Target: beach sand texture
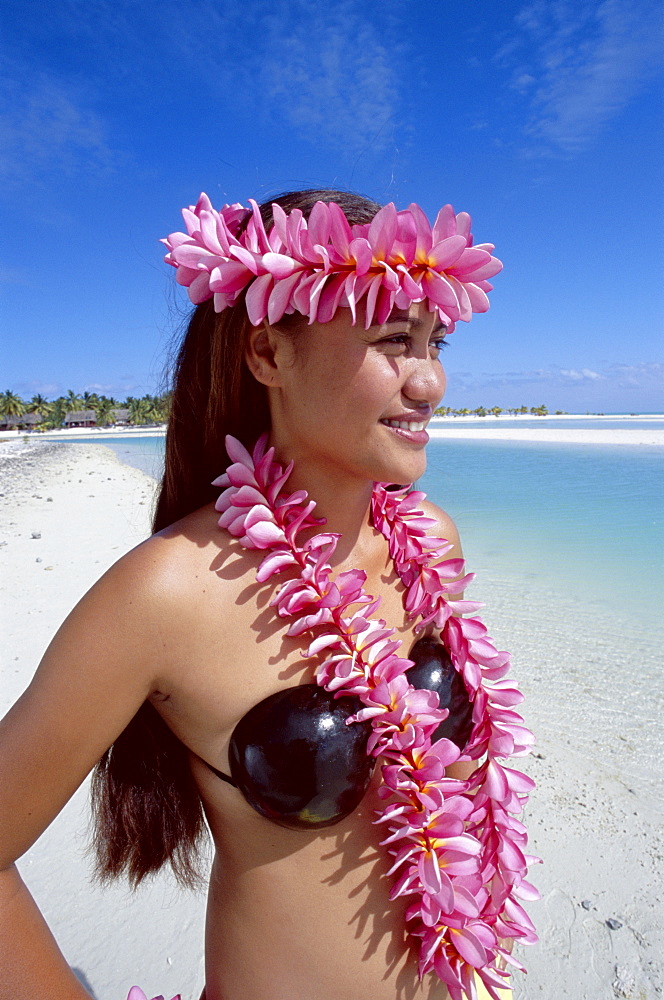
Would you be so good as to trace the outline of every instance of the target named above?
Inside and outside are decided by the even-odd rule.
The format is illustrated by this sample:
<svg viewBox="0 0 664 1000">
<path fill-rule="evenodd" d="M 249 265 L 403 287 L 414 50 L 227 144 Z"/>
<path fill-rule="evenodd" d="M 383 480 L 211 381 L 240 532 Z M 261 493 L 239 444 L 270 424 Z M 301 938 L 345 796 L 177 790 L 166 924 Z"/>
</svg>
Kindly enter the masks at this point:
<svg viewBox="0 0 664 1000">
<path fill-rule="evenodd" d="M 641 429 L 633 428 L 567 428 L 563 425 L 555 428 L 527 428 L 498 426 L 495 421 L 493 426 L 480 426 L 445 422 L 444 427 L 433 423 L 428 429 L 430 439 L 458 439 L 529 442 L 539 444 L 561 444 L 664 447 L 664 428 Z"/>
<path fill-rule="evenodd" d="M 646 634 L 647 623 L 616 620 L 592 605 L 583 608 L 514 577 L 493 578 L 475 565 L 480 577 L 470 596 L 487 601 L 485 619 L 500 646 L 513 649 L 514 671 L 526 695 L 526 720 L 538 736 L 536 755 L 521 763 L 539 783 L 527 811 L 532 851 L 546 861 L 531 872 L 544 900 L 529 907 L 541 937 L 540 945 L 521 952 L 530 973 L 513 980 L 516 1000 L 605 1000 L 616 997 L 649 1000 L 662 996 L 664 979 L 664 920 L 662 864 L 662 738 L 663 682 L 657 660 L 662 635 Z M 15 443 L 0 445 L 0 539 L 2 642 L 0 665 L 0 707 L 4 711 L 24 689 L 55 630 L 79 598 L 108 566 L 148 534 L 154 482 L 142 473 L 119 463 L 112 452 L 99 444 Z M 118 886 L 103 890 L 91 884 L 86 847 L 87 782 L 19 865 L 69 960 L 96 1000 L 123 1000 L 131 984 L 140 983 L 149 995 L 182 993 L 183 1000 L 197 1000 L 203 981 L 204 895 L 179 892 L 167 875 L 135 894 Z"/>
</svg>

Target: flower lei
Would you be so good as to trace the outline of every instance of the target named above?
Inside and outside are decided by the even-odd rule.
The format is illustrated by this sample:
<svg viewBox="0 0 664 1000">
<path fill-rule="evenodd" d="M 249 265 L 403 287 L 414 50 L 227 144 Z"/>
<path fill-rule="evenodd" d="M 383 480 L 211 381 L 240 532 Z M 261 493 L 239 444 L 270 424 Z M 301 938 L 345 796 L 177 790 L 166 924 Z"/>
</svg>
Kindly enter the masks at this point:
<svg viewBox="0 0 664 1000">
<path fill-rule="evenodd" d="M 397 211 L 393 202 L 381 208 L 369 224 L 350 226 L 342 209 L 334 202 L 316 202 L 307 220 L 298 208 L 287 214 L 276 202 L 272 206 L 274 224 L 268 234 L 254 199 L 247 208 L 238 203 L 215 210 L 206 194 L 201 194 L 196 205 L 182 210 L 187 232 L 173 232 L 162 242 L 170 249 L 164 260 L 177 269 L 176 282 L 188 287 L 188 295 L 195 305 L 212 297 L 217 313 L 235 304 L 247 285 L 246 308 L 251 323 L 258 327 L 266 318 L 271 324 L 296 311 L 321 324 L 331 320 L 339 306 L 350 307 L 354 325 L 359 301 L 365 300 L 365 328 L 385 322 L 393 308 L 407 309 L 411 302 L 426 302 L 429 312 L 437 311 L 449 334 L 458 320 L 470 321 L 472 314 L 489 310 L 490 279 L 502 269 L 502 263 L 491 255 L 493 244 L 473 245 L 470 215 L 455 212 L 449 203 L 440 210 L 433 228 L 419 205 L 412 203 L 407 210 Z M 247 226 L 242 230 L 247 213 L 251 213 Z"/>
<path fill-rule="evenodd" d="M 513 707 L 524 699 L 514 682 L 506 678 L 510 654 L 496 651 L 480 619 L 458 617 L 482 605 L 448 598 L 470 581 L 460 559 L 441 559 L 452 547 L 446 540 L 425 535 L 434 522 L 416 508 L 425 494 L 375 485 L 372 502 L 373 525 L 386 537 L 395 568 L 406 589 L 405 606 L 410 618 L 419 618 L 418 630 L 433 623 L 463 678 L 473 706 L 473 731 L 463 754 L 447 738 L 431 743 L 432 733 L 449 712 L 440 709 L 436 693 L 412 688 L 404 674 L 413 661 L 395 655 L 400 643 L 392 638 L 396 630 L 371 617 L 381 602 L 364 592 L 365 572 L 356 569 L 333 575 L 329 561 L 340 535 L 322 531 L 299 545 L 300 531 L 325 523 L 312 516 L 315 505 L 302 490 L 283 496 L 282 490 L 294 465 L 278 466 L 264 434 L 250 454 L 239 441 L 228 435 L 225 446 L 233 464 L 213 484 L 225 488 L 216 504 L 220 524 L 248 548 L 267 550 L 256 576 L 261 583 L 290 566 L 299 572 L 279 589 L 271 601 L 280 616 L 293 619 L 286 634 L 297 637 L 320 625 L 324 628 L 309 645 L 306 655 L 313 658 L 325 650 L 326 657 L 316 670 L 316 681 L 329 691 L 358 695 L 364 707 L 347 722 L 371 719 L 373 729 L 366 752 L 383 759 L 380 797 L 388 800 L 376 823 L 385 824 L 387 835 L 383 841 L 394 860 L 388 876 L 400 871 L 389 897 L 414 896 L 405 916 L 409 933 L 419 938 L 419 975 L 434 971 L 447 987 L 452 1000 L 476 997 L 476 976 L 495 1000 L 495 989 L 508 987 L 508 973 L 498 966 L 501 959 L 524 971 L 507 948 L 513 940 L 534 944 L 538 937 L 519 900 L 538 899 L 538 891 L 525 880 L 528 863 L 537 860 L 524 854 L 527 837 L 524 825 L 516 819 L 535 784 L 529 777 L 502 764 L 504 757 L 528 754 L 534 739 Z M 457 760 L 477 760 L 487 755 L 467 782 L 445 777 L 445 767 Z"/>
</svg>

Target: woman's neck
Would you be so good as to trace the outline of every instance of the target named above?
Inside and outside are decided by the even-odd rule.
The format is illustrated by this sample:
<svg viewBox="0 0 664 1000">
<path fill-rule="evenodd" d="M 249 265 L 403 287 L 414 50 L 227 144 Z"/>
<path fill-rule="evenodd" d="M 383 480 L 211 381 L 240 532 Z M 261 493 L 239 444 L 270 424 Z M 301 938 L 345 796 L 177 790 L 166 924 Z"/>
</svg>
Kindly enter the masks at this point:
<svg viewBox="0 0 664 1000">
<path fill-rule="evenodd" d="M 357 555 L 380 538 L 371 525 L 370 510 L 373 482 L 369 480 L 347 475 L 340 475 L 338 469 L 331 469 L 314 460 L 290 455 L 277 445 L 275 459 L 286 466 L 292 458 L 295 465 L 285 488 L 288 493 L 305 489 L 310 500 L 316 501 L 314 516 L 325 518 L 325 525 L 317 529 L 341 535 L 333 559 L 333 564 L 338 565 L 346 562 L 352 554 Z"/>
</svg>

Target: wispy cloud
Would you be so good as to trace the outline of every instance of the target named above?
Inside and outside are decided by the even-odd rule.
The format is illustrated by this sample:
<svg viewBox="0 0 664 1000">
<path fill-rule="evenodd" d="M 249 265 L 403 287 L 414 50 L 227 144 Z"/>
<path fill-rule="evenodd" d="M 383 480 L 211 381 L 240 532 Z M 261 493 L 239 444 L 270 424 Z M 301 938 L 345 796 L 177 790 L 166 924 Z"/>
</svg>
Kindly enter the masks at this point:
<svg viewBox="0 0 664 1000">
<path fill-rule="evenodd" d="M 208 121 L 217 109 L 221 145 L 228 122 L 227 108 L 246 113 L 247 121 L 281 126 L 285 147 L 291 134 L 353 158 L 367 148 L 379 153 L 391 144 L 404 92 L 394 65 L 406 62 L 404 32 L 399 30 L 399 19 L 385 4 L 371 9 L 355 0 L 339 0 L 327 5 L 306 0 L 277 0 L 239 5 L 200 0 L 196 4 L 162 0 L 158 15 L 127 0 L 91 0 L 81 18 L 79 0 L 64 0 L 54 8 L 44 8 L 45 23 L 39 29 L 65 45 L 80 48 L 91 71 L 72 80 L 29 59 L 27 46 L 22 57 L 12 54 L 0 76 L 4 96 L 0 101 L 0 176 L 50 166 L 70 175 L 82 166 L 98 169 L 114 162 L 113 139 L 98 109 L 109 97 L 141 101 L 146 80 L 163 81 L 164 67 L 170 68 L 166 91 L 176 78 L 191 93 L 192 109 L 205 104 Z M 113 65 L 113 73 L 96 72 L 96 66 Z"/>
<path fill-rule="evenodd" d="M 498 62 L 511 70 L 511 86 L 526 98 L 530 115 L 524 131 L 539 149 L 547 148 L 572 153 L 587 147 L 616 114 L 622 110 L 661 61 L 661 14 L 655 0 L 608 0 L 598 3 L 593 0 L 533 0 L 520 8 L 515 20 L 515 35 L 495 54 Z"/>
<path fill-rule="evenodd" d="M 121 376 L 115 381 L 102 383 L 98 382 L 88 382 L 80 385 L 74 378 L 66 381 L 46 381 L 38 379 L 17 379 L 12 384 L 12 390 L 27 399 L 38 393 L 50 399 L 54 399 L 72 389 L 76 392 L 94 392 L 114 397 L 118 399 L 123 399 L 130 395 L 141 395 L 157 391 L 154 380 L 144 375 L 128 375 Z"/>
<path fill-rule="evenodd" d="M 658 363 L 646 363 L 638 365 L 615 364 L 609 369 L 611 376 L 624 385 L 657 388 L 662 391 L 664 384 L 664 364 Z"/>
<path fill-rule="evenodd" d="M 333 143 L 336 149 L 354 155 L 369 144 L 376 150 L 385 148 L 391 140 L 400 93 L 394 70 L 396 58 L 404 45 L 395 37 L 386 12 L 365 14 L 365 7 L 354 0 L 342 0 L 326 5 L 305 0 L 272 0 L 271 4 L 248 5 L 243 13 L 242 34 L 237 31 L 237 10 L 231 17 L 227 10 L 209 2 L 179 13 L 169 10 L 168 37 L 162 32 L 162 42 L 171 45 L 176 37 L 179 53 L 199 76 L 223 98 L 231 93 L 233 102 L 297 132 L 314 144 Z M 215 46 L 201 46 L 200 38 L 215 37 Z M 180 16 L 177 32 L 172 30 Z M 289 133 L 284 130 L 284 144 Z"/>
<path fill-rule="evenodd" d="M 24 73 L 22 68 L 10 73 L 6 68 L 0 82 L 0 175 L 5 184 L 17 181 L 36 181 L 43 172 L 52 176 L 55 171 L 70 176 L 81 171 L 106 170 L 111 165 L 112 155 L 106 141 L 106 131 L 102 121 L 71 88 L 45 74 Z"/>
<path fill-rule="evenodd" d="M 390 139 L 398 90 L 395 86 L 394 53 L 388 53 L 372 24 L 357 4 L 345 2 L 324 6 L 300 0 L 281 5 L 269 19 L 263 77 L 266 95 L 294 126 L 311 137 L 335 140 L 355 148 L 369 141 L 382 149 Z"/>
<path fill-rule="evenodd" d="M 664 409 L 664 364 L 652 363 L 635 365 L 618 363 L 597 368 L 566 368 L 555 366 L 524 371 L 476 372 L 448 370 L 449 405 L 533 405 L 542 401 L 551 407 L 563 407 L 574 412 L 583 412 L 587 409 L 605 409 L 609 411 Z"/>
<path fill-rule="evenodd" d="M 18 268 L 0 266 L 0 286 L 7 285 L 12 285 L 25 286 L 29 285 L 29 281 L 26 271 Z"/>
<path fill-rule="evenodd" d="M 585 368 L 580 370 L 572 369 L 560 369 L 559 373 L 563 378 L 567 378 L 577 382 L 587 380 L 593 381 L 606 378 L 606 376 L 592 370 Z"/>
<path fill-rule="evenodd" d="M 490 384 L 502 385 L 533 384 L 539 382 L 550 384 L 568 385 L 572 383 L 606 381 L 614 384 L 649 387 L 664 386 L 664 364 L 655 362 L 636 365 L 622 364 L 612 364 L 597 370 L 585 367 L 580 369 L 551 366 L 546 368 L 521 371 L 489 372 L 456 372 L 450 367 L 450 378 L 455 381 L 462 380 L 465 385 Z"/>
</svg>

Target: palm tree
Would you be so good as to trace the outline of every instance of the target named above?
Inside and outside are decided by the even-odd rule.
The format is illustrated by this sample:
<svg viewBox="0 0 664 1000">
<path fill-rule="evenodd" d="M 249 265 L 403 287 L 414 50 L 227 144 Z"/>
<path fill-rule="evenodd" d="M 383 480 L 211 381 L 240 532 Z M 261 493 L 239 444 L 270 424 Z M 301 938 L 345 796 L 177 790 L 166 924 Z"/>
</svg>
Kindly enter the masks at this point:
<svg viewBox="0 0 664 1000">
<path fill-rule="evenodd" d="M 100 398 L 95 392 L 91 393 L 87 391 L 84 391 L 81 398 L 81 402 L 84 409 L 95 409 L 99 402 Z"/>
<path fill-rule="evenodd" d="M 81 396 L 77 395 L 71 388 L 67 393 L 66 397 L 64 397 L 66 402 L 68 412 L 72 412 L 79 411 L 83 406 L 83 400 Z"/>
<path fill-rule="evenodd" d="M 148 416 L 147 418 L 148 407 L 145 398 L 141 398 L 129 397 L 128 401 L 129 417 L 130 424 L 139 425 L 148 423 Z"/>
<path fill-rule="evenodd" d="M 26 411 L 26 405 L 20 397 L 11 390 L 7 390 L 0 394 L 0 412 L 2 412 L 7 416 L 22 416 Z"/>
<path fill-rule="evenodd" d="M 43 417 L 46 417 L 50 415 L 53 409 L 53 404 L 48 401 L 45 397 L 40 394 L 35 394 L 27 405 L 25 410 L 29 413 L 36 413 Z"/>
<path fill-rule="evenodd" d="M 170 414 L 172 403 L 172 392 L 170 390 L 162 394 L 161 399 L 163 409 L 166 420 Z"/>
<path fill-rule="evenodd" d="M 493 406 L 490 411 L 495 417 L 499 417 L 502 412 L 503 412 L 502 408 L 498 406 Z"/>
<path fill-rule="evenodd" d="M 60 396 L 50 404 L 51 410 L 43 425 L 45 429 L 57 429 L 62 427 L 64 422 L 65 416 L 69 409 L 66 397 Z"/>
<path fill-rule="evenodd" d="M 112 410 L 113 408 L 113 401 L 103 395 L 101 398 L 97 398 L 94 408 L 97 426 L 107 426 L 113 422 Z"/>
</svg>

